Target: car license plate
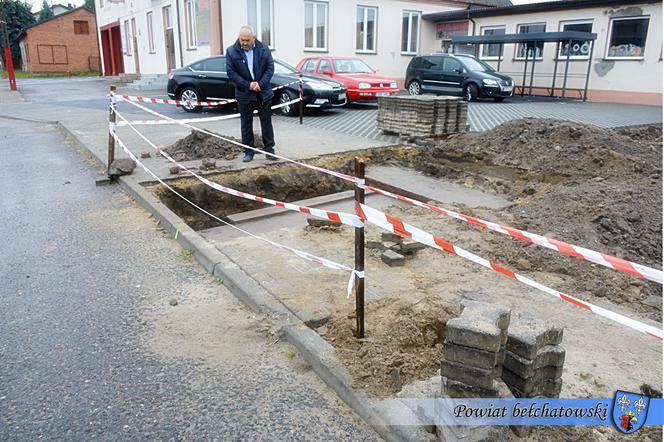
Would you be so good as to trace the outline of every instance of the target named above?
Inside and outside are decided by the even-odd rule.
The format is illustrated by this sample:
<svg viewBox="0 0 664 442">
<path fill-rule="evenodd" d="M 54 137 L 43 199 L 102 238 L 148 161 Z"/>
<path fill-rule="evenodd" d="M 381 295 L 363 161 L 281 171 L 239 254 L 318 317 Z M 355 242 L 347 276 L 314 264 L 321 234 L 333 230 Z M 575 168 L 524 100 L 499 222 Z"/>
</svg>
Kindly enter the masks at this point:
<svg viewBox="0 0 664 442">
<path fill-rule="evenodd" d="M 377 92 L 376 95 L 378 97 L 384 97 L 389 96 L 389 92 Z"/>
<path fill-rule="evenodd" d="M 339 93 L 338 99 L 341 100 L 345 100 L 346 98 L 346 93 L 341 93 L 340 95 Z"/>
<path fill-rule="evenodd" d="M 504 86 L 500 88 L 503 90 L 501 91 L 508 92 L 512 92 L 513 88 L 512 86 Z"/>
</svg>

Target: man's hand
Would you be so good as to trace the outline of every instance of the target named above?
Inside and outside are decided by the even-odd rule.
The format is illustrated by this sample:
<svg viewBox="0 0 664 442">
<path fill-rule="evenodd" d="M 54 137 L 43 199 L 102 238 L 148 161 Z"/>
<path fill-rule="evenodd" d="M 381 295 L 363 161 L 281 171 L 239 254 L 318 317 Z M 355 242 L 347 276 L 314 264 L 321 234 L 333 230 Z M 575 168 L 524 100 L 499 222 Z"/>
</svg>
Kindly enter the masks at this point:
<svg viewBox="0 0 664 442">
<path fill-rule="evenodd" d="M 260 92 L 261 90 L 260 86 L 259 86 L 258 82 L 254 81 L 250 83 L 250 91 L 256 92 Z"/>
</svg>

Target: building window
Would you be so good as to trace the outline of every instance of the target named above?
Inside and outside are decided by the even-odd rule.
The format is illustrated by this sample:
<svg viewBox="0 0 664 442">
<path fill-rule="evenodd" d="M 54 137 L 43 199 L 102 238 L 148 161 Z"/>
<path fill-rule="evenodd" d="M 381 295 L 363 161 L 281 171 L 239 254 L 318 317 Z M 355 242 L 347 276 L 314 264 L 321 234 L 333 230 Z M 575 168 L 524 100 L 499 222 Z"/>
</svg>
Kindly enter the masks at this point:
<svg viewBox="0 0 664 442">
<path fill-rule="evenodd" d="M 258 39 L 269 47 L 273 48 L 273 0 L 247 0 L 248 23 L 255 31 Z"/>
<path fill-rule="evenodd" d="M 359 52 L 376 52 L 376 47 L 375 41 L 376 39 L 376 28 L 378 8 L 375 7 L 357 6 L 356 49 Z"/>
<path fill-rule="evenodd" d="M 481 59 L 487 59 L 496 60 L 503 55 L 502 52 L 503 44 L 484 44 L 481 48 Z M 506 32 L 506 26 L 492 26 L 490 27 L 481 27 L 481 35 L 504 35 Z"/>
<path fill-rule="evenodd" d="M 327 51 L 327 22 L 328 4 L 325 2 L 311 1 L 305 1 L 305 50 L 323 51 Z"/>
<path fill-rule="evenodd" d="M 571 59 L 588 59 L 590 52 L 590 48 L 591 42 L 582 40 L 572 40 L 570 46 L 570 42 L 562 42 L 561 41 L 558 58 L 567 58 L 568 52 Z M 593 24 L 592 20 L 585 20 L 583 21 L 577 21 L 561 22 L 560 27 L 560 31 L 569 31 L 584 32 L 591 33 Z"/>
<path fill-rule="evenodd" d="M 533 58 L 542 60 L 544 46 L 544 42 L 537 42 L 535 43 L 528 43 L 526 44 L 522 43 L 518 44 L 517 48 L 516 59 L 525 59 L 526 55 L 528 55 L 528 59 L 532 60 Z M 536 23 L 534 24 L 523 24 L 517 26 L 517 33 L 522 34 L 546 32 L 546 23 Z"/>
<path fill-rule="evenodd" d="M 153 26 L 153 16 L 152 12 L 147 12 L 146 16 L 147 22 L 148 41 L 149 51 L 151 53 L 155 53 L 154 35 Z"/>
<path fill-rule="evenodd" d="M 87 21 L 81 21 L 75 20 L 74 22 L 73 20 L 74 28 L 74 34 L 81 35 L 88 35 L 89 33 L 89 26 Z"/>
<path fill-rule="evenodd" d="M 614 18 L 610 20 L 609 31 L 609 42 L 607 46 L 607 58 L 623 59 L 628 58 L 639 59 L 644 57 L 645 46 L 649 22 L 649 17 L 630 17 L 626 18 Z"/>
<path fill-rule="evenodd" d="M 419 36 L 420 20 L 421 12 L 404 10 L 402 13 L 402 36 L 401 53 L 407 55 L 416 54 L 419 50 Z"/>
<path fill-rule="evenodd" d="M 186 37 L 187 49 L 195 49 L 197 45 L 196 22 L 196 11 L 195 0 L 186 0 L 185 5 L 185 19 Z"/>
<path fill-rule="evenodd" d="M 128 56 L 132 56 L 131 31 L 129 20 L 125 20 L 124 23 L 124 40 L 125 54 Z"/>
<path fill-rule="evenodd" d="M 167 30 L 172 28 L 171 7 L 172 6 L 165 6 L 162 11 L 163 19 L 164 29 Z"/>
</svg>

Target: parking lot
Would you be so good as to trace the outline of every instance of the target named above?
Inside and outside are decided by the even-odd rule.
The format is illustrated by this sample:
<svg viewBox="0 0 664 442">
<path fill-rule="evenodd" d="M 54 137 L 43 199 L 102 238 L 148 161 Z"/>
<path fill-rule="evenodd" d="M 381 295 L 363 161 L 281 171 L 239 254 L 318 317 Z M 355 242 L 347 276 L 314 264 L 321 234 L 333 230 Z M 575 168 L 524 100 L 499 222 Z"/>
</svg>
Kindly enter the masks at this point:
<svg viewBox="0 0 664 442">
<path fill-rule="evenodd" d="M 523 99 L 516 97 L 500 103 L 489 101 L 470 102 L 469 111 L 470 132 L 481 132 L 489 130 L 508 121 L 521 118 L 551 118 L 591 124 L 606 128 L 658 123 L 662 122 L 661 107 L 604 103 L 596 103 L 543 99 Z M 376 125 L 377 104 L 352 104 L 347 107 L 320 112 L 309 112 L 304 120 L 304 125 L 389 142 L 396 142 L 399 137 L 382 133 Z M 287 121 L 294 121 L 290 118 L 278 117 Z"/>
</svg>

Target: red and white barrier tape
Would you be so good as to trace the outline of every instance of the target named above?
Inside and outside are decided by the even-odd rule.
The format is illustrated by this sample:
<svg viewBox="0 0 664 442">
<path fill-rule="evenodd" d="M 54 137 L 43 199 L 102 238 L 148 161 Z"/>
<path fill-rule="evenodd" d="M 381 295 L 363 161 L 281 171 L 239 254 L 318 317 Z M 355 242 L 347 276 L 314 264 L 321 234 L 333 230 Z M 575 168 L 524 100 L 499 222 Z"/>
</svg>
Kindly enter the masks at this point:
<svg viewBox="0 0 664 442">
<path fill-rule="evenodd" d="M 129 101 L 143 103 L 176 105 L 181 106 L 186 105 L 190 105 L 206 107 L 216 107 L 236 102 L 236 99 L 232 99 L 216 101 L 207 101 L 203 102 L 199 101 L 184 100 L 164 99 L 147 97 L 126 95 L 116 95 L 118 98 L 125 101 Z M 295 84 L 300 83 L 300 79 L 292 82 L 272 88 L 273 92 Z"/>
<path fill-rule="evenodd" d="M 140 104 L 132 102 L 128 102 L 129 104 L 158 117 L 162 119 L 172 121 L 179 125 L 186 127 L 192 130 L 200 132 L 243 148 L 251 150 L 257 153 L 268 154 L 285 161 L 316 171 L 334 176 L 343 180 L 355 183 L 363 183 L 364 181 L 353 176 L 330 170 L 320 167 L 300 162 L 280 155 L 276 153 L 271 153 L 251 146 L 245 145 L 240 142 L 224 137 L 210 131 L 194 126 L 190 124 L 159 113 Z"/>
<path fill-rule="evenodd" d="M 662 330 L 581 300 L 545 286 L 530 279 L 449 243 L 433 235 L 377 210 L 363 204 L 356 203 L 356 213 L 364 220 L 374 224 L 388 231 L 413 240 L 434 248 L 445 251 L 464 258 L 489 269 L 493 270 L 557 298 L 570 303 L 625 326 L 629 327 L 647 335 L 662 340 Z"/>
<path fill-rule="evenodd" d="M 335 222 L 345 224 L 354 227 L 363 227 L 364 224 L 357 215 L 341 212 L 318 209 L 275 200 L 239 191 L 209 180 L 186 167 L 177 161 L 157 146 L 131 124 L 126 119 L 121 113 L 115 110 L 115 114 L 131 128 L 136 134 L 161 155 L 169 161 L 196 178 L 208 186 L 222 192 L 242 198 L 285 208 L 293 211 L 310 215 Z"/>
<path fill-rule="evenodd" d="M 361 187 L 417 206 L 426 208 L 476 225 L 544 247 L 603 266 L 662 284 L 664 279 L 662 271 L 596 251 L 507 226 L 502 225 L 466 215 L 439 207 L 374 187 L 365 185 L 364 181 L 352 176 L 295 161 L 276 155 L 279 158 L 353 183 Z M 145 108 L 141 108 L 164 119 L 172 120 L 172 124 L 182 124 L 194 130 L 198 130 L 210 135 L 255 151 L 264 153 L 258 149 L 238 143 L 204 130 L 188 125 L 185 121 L 172 119 Z"/>
<path fill-rule="evenodd" d="M 212 117 L 193 118 L 187 119 L 181 119 L 173 121 L 161 120 L 137 120 L 129 122 L 122 122 L 117 126 L 123 126 L 130 123 L 133 125 L 164 125 L 179 124 L 174 121 L 190 123 L 201 123 L 219 121 L 232 119 L 241 117 L 239 112 L 234 114 Z M 271 109 L 273 110 L 288 106 L 301 101 L 299 98 L 287 102 L 272 106 Z M 258 110 L 254 110 L 254 114 L 256 114 Z"/>
<path fill-rule="evenodd" d="M 420 201 L 370 186 L 365 185 L 360 187 L 380 194 L 443 214 L 500 233 L 517 238 L 571 256 L 642 278 L 662 284 L 664 279 L 662 271 L 599 252 L 525 231 L 480 219 L 442 208 Z"/>
<path fill-rule="evenodd" d="M 268 239 L 251 233 L 227 222 L 223 220 L 192 202 L 161 179 L 141 162 L 127 147 L 114 130 L 110 130 L 109 133 L 122 148 L 127 155 L 140 167 L 157 181 L 190 205 L 211 217 L 217 221 L 226 225 L 250 237 L 260 240 L 278 248 L 289 251 L 297 256 L 306 260 L 332 269 L 350 272 L 350 277 L 348 285 L 348 295 L 350 295 L 354 284 L 355 278 L 364 278 L 364 272 L 360 272 L 343 264 L 337 263 L 333 261 L 272 241 Z"/>
</svg>

